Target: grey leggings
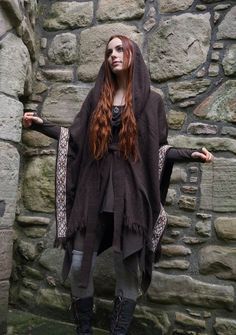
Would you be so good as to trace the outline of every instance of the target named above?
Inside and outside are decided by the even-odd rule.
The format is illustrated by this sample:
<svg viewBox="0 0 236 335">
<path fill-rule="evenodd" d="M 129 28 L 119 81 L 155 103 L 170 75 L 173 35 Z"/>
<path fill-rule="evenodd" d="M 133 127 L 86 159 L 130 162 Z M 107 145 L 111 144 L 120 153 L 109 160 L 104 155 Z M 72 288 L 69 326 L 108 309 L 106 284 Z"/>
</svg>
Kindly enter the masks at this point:
<svg viewBox="0 0 236 335">
<path fill-rule="evenodd" d="M 96 261 L 98 247 L 100 243 L 102 236 L 102 232 L 98 233 L 96 238 L 95 251 L 93 255 L 91 272 L 90 273 L 89 282 L 87 287 L 83 288 L 79 286 L 79 282 L 81 266 L 83 255 L 83 247 L 84 237 L 81 233 L 77 232 L 74 244 L 74 248 L 73 253 L 71 269 L 71 289 L 73 297 L 81 298 L 90 297 L 94 295 L 93 275 Z M 138 257 L 136 257 L 136 268 L 135 273 L 130 271 L 126 266 L 123 261 L 122 254 L 120 253 L 114 252 L 113 255 L 116 280 L 115 294 L 116 296 L 121 295 L 126 298 L 136 301 L 139 294 L 139 286 L 138 263 Z"/>
</svg>

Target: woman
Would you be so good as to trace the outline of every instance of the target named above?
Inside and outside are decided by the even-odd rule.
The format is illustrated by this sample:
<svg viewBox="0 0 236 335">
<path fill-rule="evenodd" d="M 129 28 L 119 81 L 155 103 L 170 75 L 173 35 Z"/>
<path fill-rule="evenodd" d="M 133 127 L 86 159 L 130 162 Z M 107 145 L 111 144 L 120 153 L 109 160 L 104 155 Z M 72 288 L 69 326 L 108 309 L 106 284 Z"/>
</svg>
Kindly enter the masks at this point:
<svg viewBox="0 0 236 335">
<path fill-rule="evenodd" d="M 63 277 L 66 278 L 71 270 L 71 287 L 77 324 L 77 334 L 92 334 L 91 324 L 93 303 L 93 272 L 96 256 L 109 247 L 113 246 L 116 277 L 116 290 L 110 330 L 111 334 L 126 334 L 132 318 L 140 288 L 145 293 L 151 283 L 152 265 L 160 256 L 160 242 L 167 220 L 163 206 L 174 161 L 193 161 L 212 162 L 213 155 L 204 148 L 200 151 L 174 148 L 167 145 L 167 125 L 163 102 L 160 96 L 150 90 L 150 82 L 147 69 L 138 46 L 125 36 L 117 35 L 110 38 L 106 46 L 105 60 L 101 67 L 94 87 L 88 95 L 79 113 L 69 129 L 53 125 L 29 112 L 25 113 L 23 119 L 24 126 L 37 130 L 49 136 L 59 140 L 56 179 L 57 244 L 62 243 L 66 250 L 63 268 Z"/>
</svg>

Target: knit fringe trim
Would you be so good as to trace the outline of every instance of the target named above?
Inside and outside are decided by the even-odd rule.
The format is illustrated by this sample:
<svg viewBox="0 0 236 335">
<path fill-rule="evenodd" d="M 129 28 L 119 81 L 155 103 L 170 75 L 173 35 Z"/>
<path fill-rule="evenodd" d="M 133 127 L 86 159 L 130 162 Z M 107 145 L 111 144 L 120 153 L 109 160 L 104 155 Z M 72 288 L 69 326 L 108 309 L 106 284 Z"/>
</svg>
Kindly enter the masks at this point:
<svg viewBox="0 0 236 335">
<path fill-rule="evenodd" d="M 124 227 L 129 230 L 133 232 L 141 235 L 142 234 L 146 234 L 146 228 L 139 223 L 134 220 L 129 218 L 130 217 L 125 217 L 124 220 Z"/>
<path fill-rule="evenodd" d="M 53 244 L 54 248 L 59 248 L 64 249 L 66 248 L 66 244 L 67 240 L 66 237 L 58 237 L 60 238 L 55 238 L 54 245 Z"/>
<path fill-rule="evenodd" d="M 67 238 L 70 238 L 71 237 L 78 231 L 82 233 L 84 233 L 86 230 L 86 220 L 83 218 L 78 221 L 72 226 L 68 226 L 67 229 Z"/>
</svg>

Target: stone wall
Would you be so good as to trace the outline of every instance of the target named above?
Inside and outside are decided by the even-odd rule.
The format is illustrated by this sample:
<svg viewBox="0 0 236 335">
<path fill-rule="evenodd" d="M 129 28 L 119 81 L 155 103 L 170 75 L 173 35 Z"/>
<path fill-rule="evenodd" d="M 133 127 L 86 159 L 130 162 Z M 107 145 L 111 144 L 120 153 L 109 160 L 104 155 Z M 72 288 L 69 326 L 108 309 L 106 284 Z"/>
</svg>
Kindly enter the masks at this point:
<svg viewBox="0 0 236 335">
<path fill-rule="evenodd" d="M 236 313 L 235 300 L 236 278 L 236 143 L 235 113 L 236 99 L 236 10 L 235 1 L 193 0 L 148 0 L 53 1 L 41 0 L 39 4 L 37 25 L 39 52 L 33 92 L 25 105 L 26 109 L 36 111 L 51 121 L 63 125 L 69 125 L 78 111 L 95 78 L 103 57 L 104 45 L 110 35 L 117 33 L 126 34 L 136 41 L 140 46 L 150 71 L 153 89 L 161 93 L 165 99 L 169 125 L 169 141 L 172 145 L 193 148 L 205 146 L 214 152 L 216 158 L 213 164 L 207 165 L 196 163 L 175 165 L 167 200 L 169 223 L 163 242 L 163 254 L 153 273 L 153 281 L 146 297 L 140 300 L 131 334 L 144 334 L 231 335 L 236 334 Z M 69 282 L 62 283 L 60 272 L 63 255 L 63 250 L 52 249 L 55 232 L 54 207 L 54 184 L 55 142 L 33 131 L 24 131 L 22 151 L 23 158 L 18 214 L 15 226 L 14 265 L 11 289 L 11 301 L 18 306 L 36 312 L 69 320 L 69 314 L 67 310 L 70 302 Z M 108 328 L 107 311 L 111 308 L 114 286 L 111 255 L 108 251 L 99 261 L 95 276 L 97 304 L 96 326 Z M 7 116 L 19 107 L 16 94 L 22 93 L 14 81 L 14 89 L 0 97 L 6 100 L 10 98 L 14 108 L 9 109 Z M 21 40 L 10 33 L 5 36 L 6 42 L 13 39 Z M 3 141 L 2 145 L 7 146 L 6 150 L 10 151 L 10 144 Z"/>
<path fill-rule="evenodd" d="M 8 305 L 9 279 L 11 273 L 12 265 L 13 227 L 15 217 L 18 187 L 19 171 L 20 162 L 21 120 L 23 113 L 23 105 L 22 100 L 26 99 L 31 93 L 32 87 L 32 64 L 35 58 L 35 43 L 33 31 L 35 23 L 36 0 L 27 1 L 17 0 L 2 0 L 0 3 L 0 102 L 1 110 L 0 133 L 0 241 L 0 334 L 5 334 Z"/>
</svg>

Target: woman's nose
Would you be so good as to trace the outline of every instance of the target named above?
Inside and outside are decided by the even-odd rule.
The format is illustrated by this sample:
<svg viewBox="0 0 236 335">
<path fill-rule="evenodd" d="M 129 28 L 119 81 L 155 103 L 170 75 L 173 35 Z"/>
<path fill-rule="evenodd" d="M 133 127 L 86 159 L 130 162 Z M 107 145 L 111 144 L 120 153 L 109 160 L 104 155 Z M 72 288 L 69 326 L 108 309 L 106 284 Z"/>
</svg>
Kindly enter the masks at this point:
<svg viewBox="0 0 236 335">
<path fill-rule="evenodd" d="M 113 50 L 111 56 L 113 58 L 117 57 L 116 56 L 116 52 L 117 51 Z"/>
</svg>

